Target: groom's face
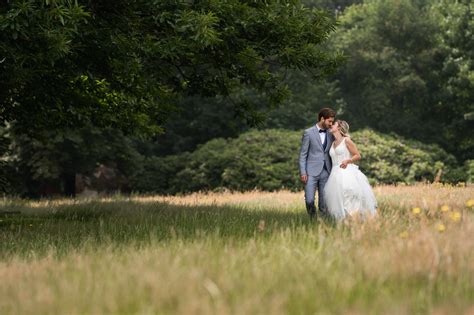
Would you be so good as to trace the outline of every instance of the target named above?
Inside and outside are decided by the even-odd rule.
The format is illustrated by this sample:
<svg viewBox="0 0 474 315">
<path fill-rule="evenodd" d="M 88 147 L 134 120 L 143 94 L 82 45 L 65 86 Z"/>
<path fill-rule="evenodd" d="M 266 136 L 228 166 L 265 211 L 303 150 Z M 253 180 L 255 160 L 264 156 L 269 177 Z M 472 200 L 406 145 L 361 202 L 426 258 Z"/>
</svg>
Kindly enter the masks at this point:
<svg viewBox="0 0 474 315">
<path fill-rule="evenodd" d="M 322 116 L 321 120 L 321 124 L 323 129 L 327 129 L 329 130 L 332 126 L 334 122 L 334 117 L 330 117 L 326 119 L 325 120 Z"/>
</svg>

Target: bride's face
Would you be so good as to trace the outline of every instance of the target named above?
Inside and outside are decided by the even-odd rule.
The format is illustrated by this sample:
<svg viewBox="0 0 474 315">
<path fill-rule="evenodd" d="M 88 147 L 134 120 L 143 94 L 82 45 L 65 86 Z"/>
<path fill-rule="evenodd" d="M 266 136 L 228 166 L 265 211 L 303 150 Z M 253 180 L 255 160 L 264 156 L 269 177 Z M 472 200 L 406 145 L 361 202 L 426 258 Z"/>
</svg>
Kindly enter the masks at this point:
<svg viewBox="0 0 474 315">
<path fill-rule="evenodd" d="M 338 128 L 338 123 L 336 122 L 334 123 L 333 124 L 330 130 L 331 133 L 334 133 L 338 130 L 339 126 Z"/>
</svg>

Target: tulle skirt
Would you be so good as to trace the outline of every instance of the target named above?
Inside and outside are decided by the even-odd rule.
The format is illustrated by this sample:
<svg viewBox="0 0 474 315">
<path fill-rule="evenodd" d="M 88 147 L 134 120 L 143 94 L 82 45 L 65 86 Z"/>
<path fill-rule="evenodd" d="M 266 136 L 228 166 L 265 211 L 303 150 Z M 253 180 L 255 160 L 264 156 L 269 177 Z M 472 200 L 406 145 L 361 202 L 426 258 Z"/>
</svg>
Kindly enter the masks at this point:
<svg viewBox="0 0 474 315">
<path fill-rule="evenodd" d="M 349 164 L 346 169 L 342 169 L 338 165 L 333 167 L 330 175 L 324 189 L 324 194 L 326 206 L 329 214 L 337 220 L 341 220 L 349 216 L 359 215 L 362 219 L 376 215 L 377 204 L 375 196 L 366 176 L 360 171 L 357 165 Z"/>
</svg>

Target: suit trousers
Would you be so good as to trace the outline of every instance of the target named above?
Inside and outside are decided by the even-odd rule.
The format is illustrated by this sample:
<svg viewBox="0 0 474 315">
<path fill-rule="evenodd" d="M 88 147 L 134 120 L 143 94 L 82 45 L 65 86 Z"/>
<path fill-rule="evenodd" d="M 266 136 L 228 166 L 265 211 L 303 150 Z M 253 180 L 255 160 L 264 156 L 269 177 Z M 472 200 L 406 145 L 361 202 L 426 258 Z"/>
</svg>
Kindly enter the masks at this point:
<svg viewBox="0 0 474 315">
<path fill-rule="evenodd" d="M 326 205 L 324 199 L 324 188 L 329 177 L 329 173 L 325 166 L 324 166 L 320 174 L 316 176 L 308 176 L 308 180 L 305 186 L 305 201 L 308 214 L 312 217 L 316 215 L 315 200 L 315 194 L 318 190 L 318 207 L 321 214 L 326 213 Z"/>
</svg>

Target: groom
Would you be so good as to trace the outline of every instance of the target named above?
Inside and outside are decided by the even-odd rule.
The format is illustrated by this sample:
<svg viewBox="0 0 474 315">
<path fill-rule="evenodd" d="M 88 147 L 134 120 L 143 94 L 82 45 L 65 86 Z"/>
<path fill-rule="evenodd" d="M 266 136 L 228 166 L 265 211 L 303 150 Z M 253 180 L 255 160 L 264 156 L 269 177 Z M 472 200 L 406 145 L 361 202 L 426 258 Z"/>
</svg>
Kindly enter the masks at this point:
<svg viewBox="0 0 474 315">
<path fill-rule="evenodd" d="M 334 121 L 336 115 L 335 111 L 329 108 L 322 108 L 318 115 L 318 121 L 316 125 L 306 130 L 303 135 L 299 159 L 300 179 L 305 185 L 305 199 L 307 212 L 312 220 L 316 217 L 315 198 L 315 192 L 318 191 L 318 206 L 320 214 L 326 214 L 326 207 L 323 194 L 325 185 L 328 179 L 332 166 L 331 159 L 329 155 L 329 150 L 334 139 L 329 131 Z"/>
</svg>

